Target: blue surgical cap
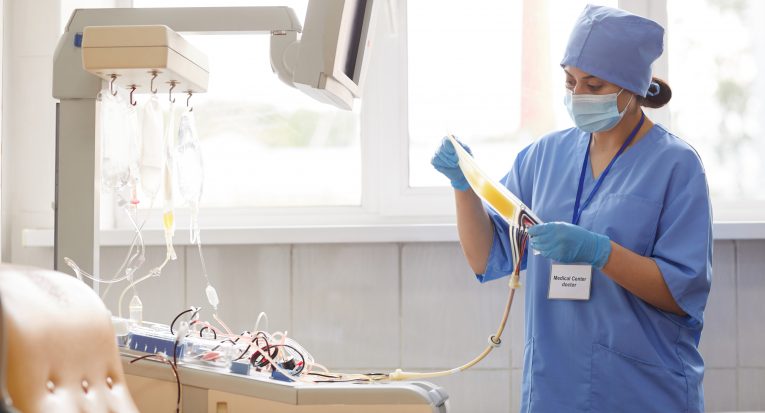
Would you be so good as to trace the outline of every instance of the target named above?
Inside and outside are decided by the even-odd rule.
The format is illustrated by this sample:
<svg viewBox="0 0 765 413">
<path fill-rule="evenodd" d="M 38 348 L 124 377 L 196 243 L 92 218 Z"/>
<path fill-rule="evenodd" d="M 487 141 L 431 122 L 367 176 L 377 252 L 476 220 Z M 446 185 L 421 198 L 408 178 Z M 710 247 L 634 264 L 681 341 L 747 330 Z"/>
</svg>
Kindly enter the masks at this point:
<svg viewBox="0 0 765 413">
<path fill-rule="evenodd" d="M 602 6 L 587 5 L 579 17 L 570 36 L 561 65 L 574 67 L 626 89 L 638 95 L 645 97 L 652 79 L 651 64 L 663 53 L 663 27 L 651 20 L 618 9 Z"/>
</svg>

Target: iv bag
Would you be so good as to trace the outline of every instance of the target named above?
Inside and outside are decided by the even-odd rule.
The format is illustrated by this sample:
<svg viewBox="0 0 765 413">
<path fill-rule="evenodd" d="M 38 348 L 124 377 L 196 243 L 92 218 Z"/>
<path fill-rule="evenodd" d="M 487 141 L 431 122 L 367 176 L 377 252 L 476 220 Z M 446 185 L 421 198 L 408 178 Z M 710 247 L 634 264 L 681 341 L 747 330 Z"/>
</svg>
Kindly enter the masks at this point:
<svg viewBox="0 0 765 413">
<path fill-rule="evenodd" d="M 129 148 L 128 155 L 128 163 L 130 175 L 129 178 L 129 183 L 131 187 L 131 200 L 134 204 L 138 203 L 136 193 L 139 176 L 140 144 L 141 140 L 141 130 L 138 119 L 138 112 L 135 106 L 126 102 L 124 108 L 125 112 L 126 130 L 126 136 Z"/>
<path fill-rule="evenodd" d="M 175 152 L 175 160 L 177 168 L 177 178 L 179 190 L 181 197 L 194 208 L 198 207 L 201 198 L 203 186 L 203 167 L 200 143 L 197 135 L 193 111 L 187 110 L 182 113 L 179 120 L 178 131 L 178 140 Z"/>
<path fill-rule="evenodd" d="M 175 171 L 175 158 L 174 154 L 177 131 L 176 124 L 177 126 L 178 107 L 172 102 L 164 109 L 164 139 L 165 167 L 163 168 L 164 176 L 164 201 L 166 210 L 171 211 L 174 207 L 174 184 L 177 179 Z"/>
<path fill-rule="evenodd" d="M 157 94 L 153 94 L 143 107 L 142 113 L 143 117 L 141 126 L 142 146 L 140 161 L 140 166 L 141 186 L 144 192 L 149 198 L 153 199 L 158 192 L 162 182 L 165 163 L 166 148 L 163 113 Z"/>
<path fill-rule="evenodd" d="M 130 178 L 131 157 L 132 159 L 129 125 L 129 115 L 123 99 L 119 96 L 114 96 L 106 89 L 100 92 L 97 97 L 98 107 L 98 113 L 99 133 L 101 141 L 101 178 L 102 184 L 107 190 L 118 191 L 126 186 Z"/>
</svg>

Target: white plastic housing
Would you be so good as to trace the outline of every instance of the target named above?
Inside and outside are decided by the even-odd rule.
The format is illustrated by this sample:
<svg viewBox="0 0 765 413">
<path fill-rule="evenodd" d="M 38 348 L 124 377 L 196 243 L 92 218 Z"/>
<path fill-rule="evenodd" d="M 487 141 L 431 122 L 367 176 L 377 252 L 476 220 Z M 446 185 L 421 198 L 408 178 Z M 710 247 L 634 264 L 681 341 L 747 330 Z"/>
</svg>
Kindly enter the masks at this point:
<svg viewBox="0 0 765 413">
<path fill-rule="evenodd" d="M 323 0 L 309 2 L 307 10 L 302 34 L 299 41 L 299 48 L 293 76 L 293 84 L 299 89 L 318 100 L 345 109 L 351 109 L 354 97 L 360 97 L 368 61 L 368 53 L 372 46 L 371 42 L 374 24 L 373 7 L 375 0 Z"/>
<path fill-rule="evenodd" d="M 189 43 L 180 35 L 164 25 L 134 25 L 130 26 L 88 26 L 83 29 L 82 50 L 83 69 L 108 81 L 113 73 L 117 75 L 116 83 L 122 87 L 136 85 L 139 92 L 148 92 L 153 71 L 159 75 L 154 81 L 154 89 L 168 91 L 173 80 L 176 84 L 174 91 L 181 92 L 191 91 L 196 93 L 207 91 L 209 76 L 209 68 L 207 56 Z"/>
</svg>

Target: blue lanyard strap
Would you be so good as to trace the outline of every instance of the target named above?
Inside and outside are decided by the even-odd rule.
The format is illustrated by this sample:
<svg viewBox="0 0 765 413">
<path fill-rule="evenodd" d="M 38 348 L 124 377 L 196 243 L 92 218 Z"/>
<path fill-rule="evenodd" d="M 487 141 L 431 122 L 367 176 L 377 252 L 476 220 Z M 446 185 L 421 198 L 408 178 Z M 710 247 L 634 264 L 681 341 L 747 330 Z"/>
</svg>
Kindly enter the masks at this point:
<svg viewBox="0 0 765 413">
<path fill-rule="evenodd" d="M 589 162 L 589 157 L 590 145 L 593 138 L 591 133 L 586 150 L 584 159 L 580 175 L 572 220 L 573 225 L 578 225 L 582 212 L 590 203 L 615 162 L 630 144 L 644 123 L 645 116 L 643 112 L 639 121 L 619 150 L 602 173 L 584 203 L 580 208 L 580 203 L 584 185 L 584 180 Z"/>
</svg>

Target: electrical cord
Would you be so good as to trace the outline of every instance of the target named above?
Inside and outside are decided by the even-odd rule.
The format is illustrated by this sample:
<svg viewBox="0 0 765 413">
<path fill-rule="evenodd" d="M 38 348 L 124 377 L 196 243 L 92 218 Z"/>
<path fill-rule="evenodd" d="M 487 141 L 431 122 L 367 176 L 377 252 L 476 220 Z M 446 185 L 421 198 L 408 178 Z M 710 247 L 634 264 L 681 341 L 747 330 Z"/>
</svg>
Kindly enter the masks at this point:
<svg viewBox="0 0 765 413">
<path fill-rule="evenodd" d="M 174 360 L 172 361 L 167 358 L 163 353 L 149 354 L 135 358 L 130 361 L 131 364 L 144 359 L 152 360 L 167 364 L 172 368 L 173 373 L 176 380 L 177 388 L 177 392 L 176 413 L 181 413 L 182 409 L 182 403 L 181 405 L 182 395 L 182 387 L 177 366 L 177 361 L 175 357 L 175 353 L 177 352 L 177 347 L 178 343 L 176 340 L 174 351 Z"/>
<path fill-rule="evenodd" d="M 184 314 L 191 313 L 191 315 L 189 318 L 189 322 L 190 324 L 198 319 L 199 312 L 201 308 L 192 306 L 188 309 L 183 311 L 177 315 L 175 317 L 171 323 L 169 327 L 170 327 L 170 333 L 175 335 L 174 326 L 175 324 Z"/>
</svg>

